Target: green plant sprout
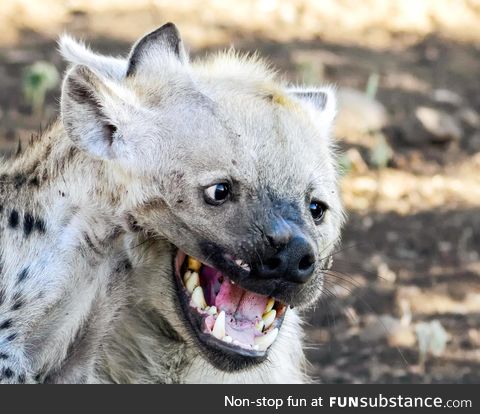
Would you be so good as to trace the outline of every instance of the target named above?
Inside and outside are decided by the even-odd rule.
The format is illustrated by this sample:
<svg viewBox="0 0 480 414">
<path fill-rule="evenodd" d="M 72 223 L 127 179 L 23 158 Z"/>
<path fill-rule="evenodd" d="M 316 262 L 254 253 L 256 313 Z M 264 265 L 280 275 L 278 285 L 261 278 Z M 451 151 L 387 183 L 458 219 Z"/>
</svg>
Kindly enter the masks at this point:
<svg viewBox="0 0 480 414">
<path fill-rule="evenodd" d="M 39 116 L 42 114 L 46 95 L 48 91 L 54 89 L 57 85 L 59 81 L 59 74 L 55 66 L 43 61 L 39 61 L 27 67 L 23 75 L 23 91 L 25 99 L 32 108 L 34 115 Z"/>
</svg>

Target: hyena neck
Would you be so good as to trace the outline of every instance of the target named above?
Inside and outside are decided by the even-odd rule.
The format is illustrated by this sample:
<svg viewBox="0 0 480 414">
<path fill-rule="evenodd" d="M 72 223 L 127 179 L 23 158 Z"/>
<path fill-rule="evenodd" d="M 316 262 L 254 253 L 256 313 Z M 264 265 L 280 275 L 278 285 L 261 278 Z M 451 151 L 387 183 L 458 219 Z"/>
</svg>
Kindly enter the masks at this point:
<svg viewBox="0 0 480 414">
<path fill-rule="evenodd" d="M 47 205 L 49 209 L 61 202 L 64 208 L 69 204 L 78 211 L 86 207 L 90 210 L 94 204 L 98 213 L 106 212 L 111 219 L 113 213 L 118 211 L 125 190 L 111 170 L 111 163 L 93 158 L 77 148 L 67 135 L 61 123 L 57 121 L 38 137 L 33 138 L 25 150 L 18 153 L 14 159 L 4 164 L 0 171 L 2 186 L 7 192 L 16 198 L 25 197 L 32 204 L 38 203 L 38 208 Z"/>
<path fill-rule="evenodd" d="M 132 266 L 123 248 L 124 234 L 119 223 L 118 208 L 123 191 L 113 180 L 105 163 L 89 158 L 71 144 L 61 124 L 56 123 L 15 159 L 4 164 L 0 171 L 0 322 L 0 382 L 79 382 L 92 381 L 98 348 L 108 333 L 114 316 L 125 301 L 128 281 Z"/>
</svg>

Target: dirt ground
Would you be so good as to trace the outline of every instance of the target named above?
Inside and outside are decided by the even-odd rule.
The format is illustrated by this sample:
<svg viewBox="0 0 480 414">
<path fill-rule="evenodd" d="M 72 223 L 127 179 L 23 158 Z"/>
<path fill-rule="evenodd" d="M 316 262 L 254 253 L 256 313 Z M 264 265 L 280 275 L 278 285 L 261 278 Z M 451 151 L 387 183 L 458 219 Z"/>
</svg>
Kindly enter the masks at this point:
<svg viewBox="0 0 480 414">
<path fill-rule="evenodd" d="M 317 381 L 332 383 L 436 382 L 480 383 L 480 81 L 480 8 L 476 5 L 477 26 L 472 28 L 467 38 L 434 28 L 400 30 L 379 26 L 363 28 L 367 41 L 362 44 L 361 32 L 338 28 L 338 36 L 312 32 L 305 36 L 276 36 L 275 29 L 247 30 L 221 23 L 221 17 L 211 17 L 223 37 L 203 38 L 201 45 L 192 41 L 192 53 L 197 56 L 230 44 L 243 51 L 258 50 L 293 81 L 334 82 L 340 91 L 354 89 L 362 93 L 370 87 L 365 107 L 372 104 L 373 94 L 384 112 L 364 128 L 355 120 L 366 120 L 370 115 L 347 100 L 340 109 L 337 133 L 345 171 L 341 183 L 349 218 L 343 233 L 343 242 L 335 255 L 333 271 L 327 275 L 326 294 L 317 307 L 307 314 L 307 352 L 312 374 Z M 22 93 L 22 75 L 27 67 L 38 61 L 50 62 L 63 72 L 64 65 L 59 58 L 47 19 L 45 28 L 11 22 L 13 35 L 0 41 L 0 150 L 7 156 L 16 149 L 19 139 L 23 141 L 58 113 L 59 85 L 48 93 L 41 113 L 34 114 Z M 125 53 L 137 35 L 165 22 L 166 17 L 147 8 L 132 12 L 123 9 L 111 14 L 77 6 L 71 9 L 64 27 L 88 39 L 94 48 L 112 54 Z M 433 132 L 417 116 L 421 107 L 431 108 L 450 123 Z M 111 19 L 129 23 L 135 29 L 122 36 L 108 36 L 103 29 Z M 422 341 L 426 338 L 436 343 L 438 350 L 431 352 L 423 350 Z M 428 323 L 436 328 L 427 335 L 419 331 Z M 178 12 L 184 26 L 188 18 L 188 11 Z M 375 154 L 383 155 L 386 147 L 391 153 L 375 162 Z M 347 106 L 354 114 L 345 116 Z"/>
</svg>

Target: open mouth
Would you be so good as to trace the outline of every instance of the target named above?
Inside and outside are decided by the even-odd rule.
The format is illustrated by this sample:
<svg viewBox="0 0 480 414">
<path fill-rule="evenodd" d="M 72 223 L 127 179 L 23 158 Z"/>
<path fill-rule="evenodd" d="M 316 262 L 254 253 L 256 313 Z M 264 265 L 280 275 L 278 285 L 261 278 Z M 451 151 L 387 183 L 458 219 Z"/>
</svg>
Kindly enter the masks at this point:
<svg viewBox="0 0 480 414">
<path fill-rule="evenodd" d="M 287 307 L 275 299 L 245 289 L 233 281 L 224 273 L 189 256 L 179 250 L 175 259 L 175 268 L 177 283 L 184 312 L 200 342 L 210 350 L 227 354 L 260 359 L 264 358 L 268 349 L 274 342 L 279 332 Z M 244 271 L 249 273 L 250 269 L 248 265 L 229 256 L 227 259 Z"/>
</svg>

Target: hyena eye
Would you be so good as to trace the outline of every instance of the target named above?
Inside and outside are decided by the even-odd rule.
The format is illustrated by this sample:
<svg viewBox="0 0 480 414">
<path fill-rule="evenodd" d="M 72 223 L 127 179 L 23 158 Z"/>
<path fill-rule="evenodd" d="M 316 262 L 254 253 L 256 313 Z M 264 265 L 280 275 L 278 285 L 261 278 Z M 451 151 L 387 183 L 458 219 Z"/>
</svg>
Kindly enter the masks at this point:
<svg viewBox="0 0 480 414">
<path fill-rule="evenodd" d="M 310 202 L 309 209 L 311 214 L 313 218 L 316 223 L 320 223 L 323 219 L 328 208 L 328 206 L 324 203 L 319 201 L 313 200 Z"/>
<path fill-rule="evenodd" d="M 205 201 L 209 204 L 214 205 L 219 205 L 226 201 L 230 194 L 230 186 L 226 183 L 217 183 L 205 189 L 204 194 Z"/>
</svg>

